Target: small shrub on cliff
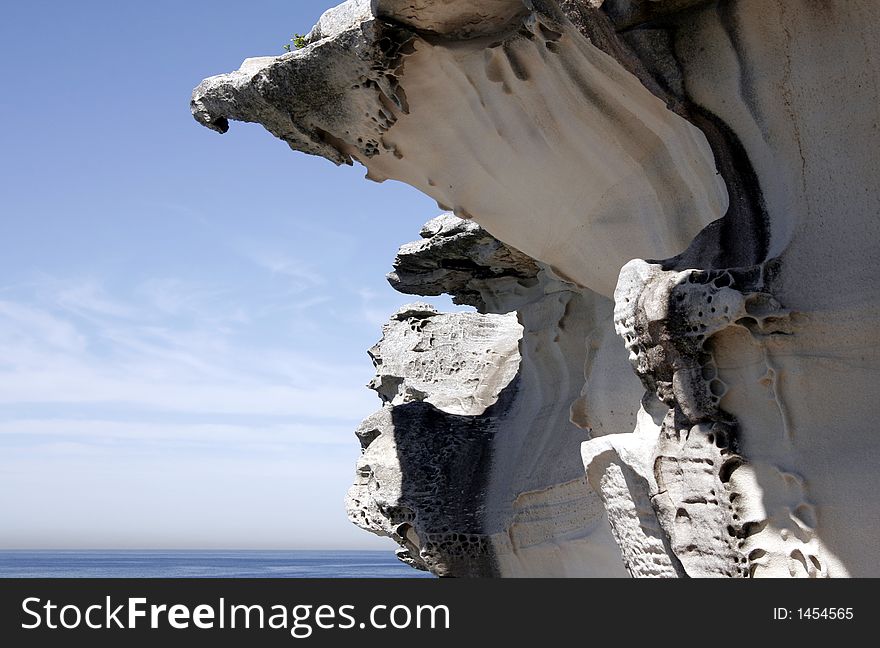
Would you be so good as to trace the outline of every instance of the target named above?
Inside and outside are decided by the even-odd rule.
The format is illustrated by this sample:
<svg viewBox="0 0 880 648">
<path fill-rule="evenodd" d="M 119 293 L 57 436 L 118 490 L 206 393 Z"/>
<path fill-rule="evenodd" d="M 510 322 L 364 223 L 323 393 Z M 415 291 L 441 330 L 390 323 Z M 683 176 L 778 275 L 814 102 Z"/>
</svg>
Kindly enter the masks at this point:
<svg viewBox="0 0 880 648">
<path fill-rule="evenodd" d="M 304 48 L 307 44 L 306 39 L 306 35 L 297 33 L 290 39 L 290 43 L 284 45 L 283 48 L 286 52 L 290 52 L 293 48 L 298 49 Z"/>
</svg>

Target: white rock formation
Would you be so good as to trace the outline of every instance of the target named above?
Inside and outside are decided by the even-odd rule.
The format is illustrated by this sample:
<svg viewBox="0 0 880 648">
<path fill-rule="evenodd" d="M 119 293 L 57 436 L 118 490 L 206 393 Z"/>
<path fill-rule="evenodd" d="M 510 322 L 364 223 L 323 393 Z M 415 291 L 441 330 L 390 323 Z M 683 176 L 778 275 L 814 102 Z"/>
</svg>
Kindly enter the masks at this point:
<svg viewBox="0 0 880 648">
<path fill-rule="evenodd" d="M 411 563 L 447 575 L 880 576 L 875 541 L 880 529 L 877 470 L 880 440 L 868 427 L 877 417 L 880 292 L 870 270 L 880 261 L 880 197 L 876 151 L 880 149 L 880 4 L 869 0 L 382 0 L 351 0 L 322 16 L 303 49 L 281 56 L 247 60 L 238 72 L 208 79 L 194 91 L 195 119 L 223 133 L 230 119 L 259 122 L 296 150 L 366 167 L 371 180 L 398 179 L 417 187 L 472 224 L 446 216 L 427 224 L 422 242 L 402 247 L 391 281 L 403 292 L 430 295 L 448 291 L 481 313 L 440 315 L 419 306 L 394 317 L 373 355 L 380 359 L 375 385 L 386 404 L 358 433 L 366 447 L 348 509 L 358 525 L 397 538 Z"/>
<path fill-rule="evenodd" d="M 365 420 L 357 433 L 365 450 L 347 504 L 351 520 L 369 531 L 392 537 L 402 545 L 401 560 L 442 575 L 626 576 L 599 494 L 587 484 L 576 449 L 588 435 L 569 420 L 569 405 L 579 396 L 587 354 L 583 333 L 594 325 L 591 304 L 576 287 L 552 277 L 529 257 L 497 241 L 474 223 L 445 214 L 425 224 L 421 241 L 402 246 L 389 281 L 401 292 L 432 295 L 448 293 L 482 312 L 441 314 L 426 304 L 405 305 L 384 327 L 382 341 L 370 350 L 378 376 L 370 383 L 384 401 L 383 408 Z M 637 398 L 639 381 L 632 379 L 630 392 Z"/>
</svg>

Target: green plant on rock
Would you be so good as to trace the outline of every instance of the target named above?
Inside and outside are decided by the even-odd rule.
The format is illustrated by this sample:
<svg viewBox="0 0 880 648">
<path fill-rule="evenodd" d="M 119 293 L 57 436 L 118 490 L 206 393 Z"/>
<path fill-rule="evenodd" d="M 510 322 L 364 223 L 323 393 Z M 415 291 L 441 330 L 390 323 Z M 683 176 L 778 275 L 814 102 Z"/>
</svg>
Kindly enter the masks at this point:
<svg viewBox="0 0 880 648">
<path fill-rule="evenodd" d="M 298 49 L 304 48 L 307 44 L 306 35 L 304 34 L 295 33 L 292 39 L 290 39 L 290 43 L 284 45 L 283 48 L 286 52 L 290 52 L 293 48 Z"/>
</svg>

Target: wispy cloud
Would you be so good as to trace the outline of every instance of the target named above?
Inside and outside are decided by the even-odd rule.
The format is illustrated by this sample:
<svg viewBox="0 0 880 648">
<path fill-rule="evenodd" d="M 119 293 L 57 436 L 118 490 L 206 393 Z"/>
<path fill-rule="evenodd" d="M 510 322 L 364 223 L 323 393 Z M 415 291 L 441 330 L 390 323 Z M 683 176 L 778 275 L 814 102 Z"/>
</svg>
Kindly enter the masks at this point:
<svg viewBox="0 0 880 648">
<path fill-rule="evenodd" d="M 29 346 L 31 342 L 38 340 L 44 348 L 53 352 L 82 352 L 86 345 L 86 338 L 68 321 L 39 309 L 26 305 L 10 301 L 0 301 L 0 348 L 6 347 L 11 351 Z M 5 354 L 0 357 L 0 363 L 9 363 L 9 355 Z"/>
<path fill-rule="evenodd" d="M 266 415 L 327 420 L 341 419 L 355 421 L 378 403 L 364 389 L 341 389 L 331 386 L 300 388 L 255 381 L 241 382 L 210 382 L 175 380 L 169 375 L 155 380 L 145 380 L 135 377 L 127 379 L 120 371 L 111 373 L 77 366 L 56 366 L 46 371 L 21 371 L 0 373 L 0 404 L 99 404 L 143 408 L 150 411 L 210 415 Z"/>
<path fill-rule="evenodd" d="M 146 281 L 133 292 L 149 298 L 140 302 L 112 297 L 90 281 L 51 292 L 50 302 L 39 307 L 8 300 L 0 301 L 0 404 L 111 404 L 157 411 L 198 414 L 260 414 L 300 418 L 356 420 L 376 403 L 361 386 L 357 367 L 329 365 L 316 356 L 246 340 L 247 317 L 225 319 L 221 326 L 211 302 L 218 296 L 214 289 L 168 279 Z M 183 312 L 189 315 L 187 322 L 167 321 Z M 305 308 L 323 302 L 316 297 Z"/>
<path fill-rule="evenodd" d="M 295 285 L 303 289 L 324 285 L 326 281 L 325 277 L 308 263 L 280 251 L 271 249 L 264 246 L 250 245 L 244 245 L 241 251 L 244 257 L 261 268 L 274 274 L 289 278 L 294 281 Z"/>
<path fill-rule="evenodd" d="M 99 283 L 93 280 L 63 281 L 55 280 L 50 282 L 50 285 L 54 284 L 55 293 L 54 298 L 58 306 L 83 315 L 92 315 L 107 316 L 119 318 L 130 318 L 135 315 L 135 311 L 132 307 L 117 300 L 110 298 Z"/>
<path fill-rule="evenodd" d="M 229 296 L 230 290 L 201 285 L 194 282 L 172 277 L 147 279 L 138 286 L 137 290 L 140 295 L 144 297 L 146 306 L 158 313 L 165 315 L 197 314 L 204 313 L 209 307 L 216 307 L 218 301 Z M 238 320 L 246 320 L 246 317 L 240 316 Z"/>
<path fill-rule="evenodd" d="M 271 547 L 322 545 L 369 546 L 372 540 L 347 523 L 342 502 L 359 450 L 353 431 L 357 422 L 380 405 L 375 395 L 364 387 L 372 372 L 365 355 L 338 359 L 325 344 L 339 338 L 326 330 L 334 320 L 360 325 L 358 297 L 337 310 L 333 293 L 309 267 L 278 259 L 261 264 L 251 263 L 256 273 L 241 283 L 163 276 L 142 279 L 40 276 L 26 284 L 6 285 L 0 293 L 0 518 L 6 521 L 0 547 L 208 547 L 212 546 Z"/>
</svg>

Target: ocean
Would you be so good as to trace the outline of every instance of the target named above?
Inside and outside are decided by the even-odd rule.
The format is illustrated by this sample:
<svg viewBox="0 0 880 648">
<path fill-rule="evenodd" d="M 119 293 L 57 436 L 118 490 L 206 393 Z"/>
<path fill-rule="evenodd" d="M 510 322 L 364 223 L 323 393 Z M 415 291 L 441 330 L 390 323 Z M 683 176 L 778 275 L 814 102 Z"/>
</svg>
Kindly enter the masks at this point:
<svg viewBox="0 0 880 648">
<path fill-rule="evenodd" d="M 412 569 L 397 560 L 392 551 L 185 551 L 23 551 L 0 551 L 0 578 L 406 578 L 433 577 L 429 574 Z"/>
</svg>

